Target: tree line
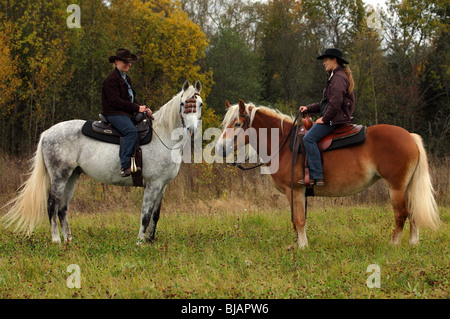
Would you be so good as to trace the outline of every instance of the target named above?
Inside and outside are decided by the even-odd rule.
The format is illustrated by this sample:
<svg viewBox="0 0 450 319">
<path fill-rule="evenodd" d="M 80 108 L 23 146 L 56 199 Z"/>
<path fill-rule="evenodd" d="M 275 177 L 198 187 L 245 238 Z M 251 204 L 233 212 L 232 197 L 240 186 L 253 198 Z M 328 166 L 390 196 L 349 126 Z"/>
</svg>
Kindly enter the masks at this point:
<svg viewBox="0 0 450 319">
<path fill-rule="evenodd" d="M 67 6 L 71 3 L 61 0 L 0 0 L 0 148 L 5 152 L 19 154 L 29 153 L 43 130 L 58 122 L 75 118 L 96 119 L 101 107 L 101 87 L 103 80 L 113 67 L 106 60 L 119 47 L 128 48 L 140 58 L 129 72 L 140 100 L 155 111 L 177 93 L 186 79 L 202 81 L 206 108 L 203 115 L 203 127 L 218 126 L 224 111 L 225 99 L 235 104 L 239 99 L 273 107 L 295 115 L 299 106 L 320 100 L 326 79 L 322 64 L 315 59 L 326 47 L 337 47 L 343 50 L 353 72 L 356 99 L 355 122 L 367 125 L 384 123 L 398 125 L 423 136 L 431 153 L 447 156 L 450 124 L 448 11 L 450 3 L 444 0 L 389 0 L 385 8 L 370 8 L 360 0 L 279 0 L 261 1 L 239 0 L 110 0 L 92 0 L 74 1 L 80 8 L 81 28 L 69 28 Z"/>
</svg>

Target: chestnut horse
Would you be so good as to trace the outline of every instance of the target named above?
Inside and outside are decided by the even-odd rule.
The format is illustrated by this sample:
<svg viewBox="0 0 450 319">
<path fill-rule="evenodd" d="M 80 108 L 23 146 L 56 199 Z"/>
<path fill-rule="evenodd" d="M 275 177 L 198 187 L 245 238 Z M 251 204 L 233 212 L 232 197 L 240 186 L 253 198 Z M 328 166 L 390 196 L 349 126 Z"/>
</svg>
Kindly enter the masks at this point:
<svg viewBox="0 0 450 319">
<path fill-rule="evenodd" d="M 397 126 L 380 124 L 368 127 L 366 131 L 366 141 L 360 145 L 329 151 L 323 153 L 323 166 L 325 186 L 314 188 L 314 196 L 341 197 L 356 194 L 370 187 L 379 179 L 384 179 L 389 187 L 391 202 L 394 210 L 395 224 L 391 244 L 399 244 L 406 219 L 410 219 L 410 229 L 409 244 L 414 245 L 419 243 L 419 227 L 425 226 L 436 230 L 441 222 L 438 213 L 428 168 L 427 155 L 420 136 Z M 278 111 L 262 106 L 247 105 L 241 100 L 235 106 L 226 102 L 227 111 L 223 123 L 223 131 L 216 145 L 216 152 L 225 157 L 239 149 L 235 143 L 237 136 L 254 128 L 256 132 L 257 145 L 252 145 L 259 155 L 263 150 L 270 156 L 266 165 L 278 160 L 278 169 L 270 174 L 278 189 L 285 193 L 291 204 L 291 176 L 292 152 L 285 142 L 290 132 L 294 119 Z M 301 249 L 308 245 L 306 232 L 305 195 L 306 188 L 296 182 L 303 177 L 303 162 L 299 159 L 294 168 L 292 222 L 298 238 L 297 244 Z M 274 141 L 271 135 L 275 131 L 278 135 L 279 142 L 273 150 L 270 143 Z M 246 135 L 244 144 L 249 144 L 251 139 Z M 262 130 L 267 134 L 260 134 Z M 275 127 L 279 130 L 270 130 Z M 261 148 L 266 146 L 267 150 Z"/>
</svg>

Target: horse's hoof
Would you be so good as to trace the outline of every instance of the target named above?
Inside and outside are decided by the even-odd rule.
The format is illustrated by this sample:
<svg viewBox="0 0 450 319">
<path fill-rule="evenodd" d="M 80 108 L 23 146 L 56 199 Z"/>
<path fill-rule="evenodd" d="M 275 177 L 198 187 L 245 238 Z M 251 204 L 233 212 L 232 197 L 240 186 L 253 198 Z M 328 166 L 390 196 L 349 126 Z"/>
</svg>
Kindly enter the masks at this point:
<svg viewBox="0 0 450 319">
<path fill-rule="evenodd" d="M 291 251 L 295 249 L 297 247 L 295 246 L 297 245 L 293 244 L 286 247 L 287 252 L 288 251 Z"/>
<path fill-rule="evenodd" d="M 146 242 L 142 239 L 138 238 L 137 243 L 136 241 L 136 246 L 139 247 Z"/>
</svg>

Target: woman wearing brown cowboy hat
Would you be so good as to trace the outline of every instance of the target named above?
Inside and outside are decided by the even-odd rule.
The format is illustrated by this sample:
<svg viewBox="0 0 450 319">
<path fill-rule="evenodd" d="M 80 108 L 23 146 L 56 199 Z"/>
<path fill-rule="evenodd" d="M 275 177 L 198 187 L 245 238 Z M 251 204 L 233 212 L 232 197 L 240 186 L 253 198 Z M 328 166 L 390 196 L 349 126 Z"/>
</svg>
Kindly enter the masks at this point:
<svg viewBox="0 0 450 319">
<path fill-rule="evenodd" d="M 308 165 L 310 173 L 311 185 L 322 186 L 324 185 L 323 171 L 320 152 L 317 143 L 323 138 L 334 131 L 339 125 L 351 122 L 351 118 L 354 110 L 354 96 L 353 92 L 354 84 L 350 68 L 343 65 L 348 63 L 343 57 L 342 52 L 338 49 L 332 48 L 327 50 L 316 59 L 323 60 L 323 65 L 328 75 L 325 89 L 323 92 L 323 99 L 319 102 L 300 107 L 300 112 L 316 113 L 320 113 L 321 117 L 316 121 L 314 126 L 307 132 L 303 139 L 306 152 Z M 297 183 L 304 185 L 304 180 L 301 180 Z"/>
<path fill-rule="evenodd" d="M 115 128 L 123 135 L 123 139 L 120 153 L 121 169 L 121 176 L 125 177 L 131 175 L 131 157 L 134 146 L 138 137 L 137 129 L 131 119 L 135 112 L 147 112 L 151 117 L 151 111 L 145 105 L 141 105 L 137 102 L 130 78 L 126 73 L 130 68 L 132 63 L 137 62 L 137 57 L 126 49 L 117 49 L 116 54 L 108 58 L 109 62 L 115 64 L 115 68 L 107 77 L 103 82 L 102 91 L 102 113 Z"/>
</svg>

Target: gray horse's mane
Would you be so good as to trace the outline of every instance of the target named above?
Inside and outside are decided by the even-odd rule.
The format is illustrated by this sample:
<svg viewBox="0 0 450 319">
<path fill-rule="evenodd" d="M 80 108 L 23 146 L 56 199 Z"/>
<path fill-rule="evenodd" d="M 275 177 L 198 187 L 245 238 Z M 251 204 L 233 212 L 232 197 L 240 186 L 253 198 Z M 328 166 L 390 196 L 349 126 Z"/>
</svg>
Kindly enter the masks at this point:
<svg viewBox="0 0 450 319">
<path fill-rule="evenodd" d="M 168 102 L 164 105 L 157 111 L 153 114 L 154 118 L 153 125 L 154 129 L 159 133 L 167 134 L 170 135 L 177 126 L 180 120 L 180 114 L 179 116 L 180 108 L 180 104 L 182 96 L 186 98 L 193 96 L 196 91 L 193 86 L 189 86 L 189 88 L 185 92 L 181 91 L 176 95 Z"/>
</svg>

